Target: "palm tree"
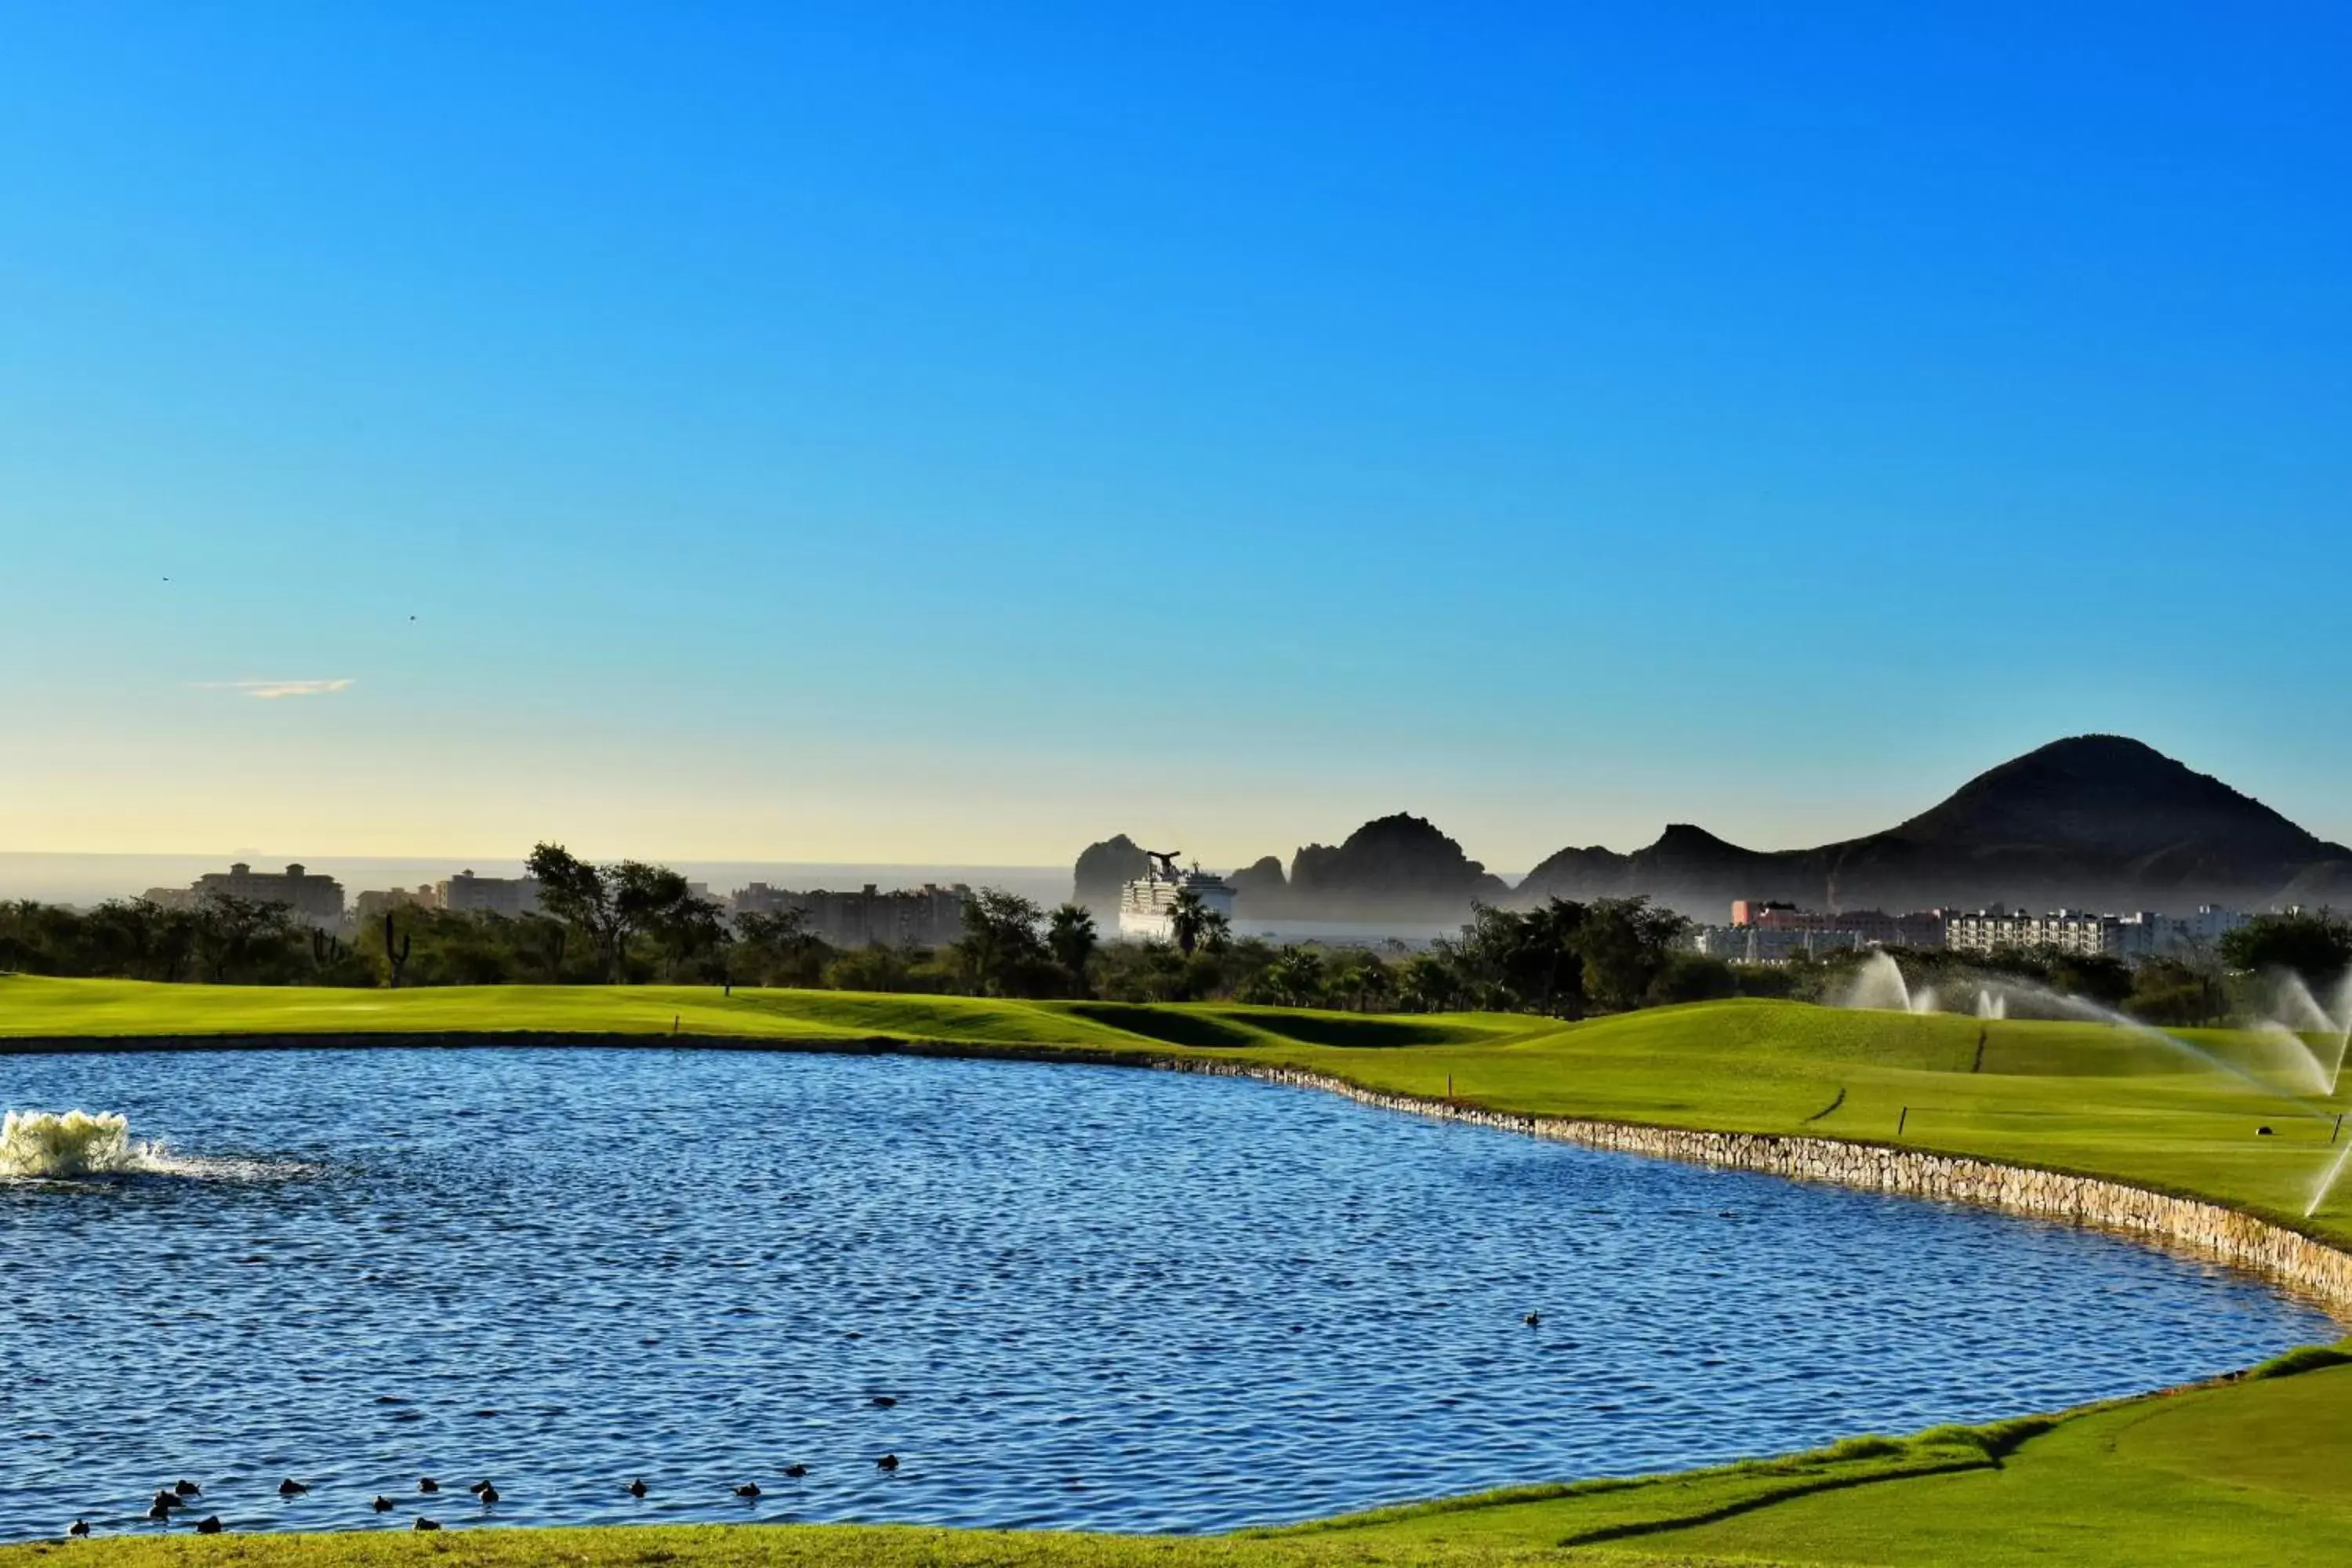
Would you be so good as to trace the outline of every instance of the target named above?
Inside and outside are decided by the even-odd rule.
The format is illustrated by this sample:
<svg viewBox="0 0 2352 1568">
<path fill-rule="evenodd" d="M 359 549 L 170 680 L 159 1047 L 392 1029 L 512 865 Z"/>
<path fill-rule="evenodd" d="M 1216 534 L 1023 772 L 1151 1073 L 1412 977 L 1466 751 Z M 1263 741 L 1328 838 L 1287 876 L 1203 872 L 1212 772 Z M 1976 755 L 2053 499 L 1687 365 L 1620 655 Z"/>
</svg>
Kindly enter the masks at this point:
<svg viewBox="0 0 2352 1568">
<path fill-rule="evenodd" d="M 1264 975 L 1280 1005 L 1296 1007 L 1315 1006 L 1324 1000 L 1326 982 L 1321 957 L 1314 949 L 1287 946 Z"/>
<path fill-rule="evenodd" d="M 1203 921 L 1201 945 L 1203 951 L 1212 954 L 1222 954 L 1229 949 L 1231 938 L 1231 919 L 1223 912 L 1211 909 L 1206 910 Z"/>
<path fill-rule="evenodd" d="M 1379 1011 L 1379 1005 L 1388 1000 L 1391 993 L 1393 977 L 1387 965 L 1376 958 L 1368 956 L 1364 961 L 1350 968 L 1342 978 L 1340 984 L 1356 1010 L 1366 1012 Z"/>
<path fill-rule="evenodd" d="M 1087 994 L 1087 971 L 1088 963 L 1097 944 L 1097 931 L 1093 914 L 1083 906 L 1073 902 L 1064 904 L 1053 910 L 1045 942 L 1056 963 L 1067 973 L 1075 991 L 1081 995 Z"/>
<path fill-rule="evenodd" d="M 1450 1011 L 1460 1004 L 1464 991 L 1459 975 L 1442 955 L 1423 954 L 1412 960 L 1406 969 L 1402 987 L 1404 1003 L 1413 1010 L 1427 1012 Z"/>
<path fill-rule="evenodd" d="M 1210 930 L 1212 919 L 1222 921 L 1205 903 L 1192 888 L 1179 889 L 1169 908 L 1167 916 L 1171 934 L 1181 952 L 1190 958 Z"/>
</svg>

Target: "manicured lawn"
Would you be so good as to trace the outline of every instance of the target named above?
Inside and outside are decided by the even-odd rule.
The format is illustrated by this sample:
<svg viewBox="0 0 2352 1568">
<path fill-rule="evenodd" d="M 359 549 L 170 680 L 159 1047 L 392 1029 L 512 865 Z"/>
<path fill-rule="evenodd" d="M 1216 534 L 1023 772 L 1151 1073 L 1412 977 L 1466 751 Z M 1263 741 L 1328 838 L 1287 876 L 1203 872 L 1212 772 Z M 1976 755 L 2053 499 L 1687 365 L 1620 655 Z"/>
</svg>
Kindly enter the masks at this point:
<svg viewBox="0 0 2352 1568">
<path fill-rule="evenodd" d="M 1156 1006 L 749 990 L 726 997 L 711 987 L 488 987 L 384 991 L 185 986 L 0 978 L 0 1050 L 10 1036 L 108 1041 L 135 1036 L 573 1033 L 687 1036 L 737 1044 L 896 1040 L 981 1049 L 1210 1058 L 1314 1068 L 1375 1088 L 1509 1110 L 1738 1131 L 1821 1133 L 2083 1172 L 2211 1197 L 2352 1244 L 2352 1179 L 2307 1223 L 2302 1212 L 2330 1157 L 2336 1111 L 2352 1107 L 2352 1092 L 2326 1104 L 2263 1089 L 2151 1037 L 2101 1025 L 1851 1012 L 1786 1003 L 1739 1001 L 1664 1009 L 1568 1025 L 1508 1014 L 1382 1017 L 1220 1005 Z M 2275 1045 L 2252 1037 L 2199 1031 L 2195 1043 L 2284 1086 Z"/>
<path fill-rule="evenodd" d="M 2352 1244 L 2352 1177 L 2309 1222 L 2301 1218 L 2348 1095 L 2325 1104 L 2287 1092 L 2275 1046 L 2251 1036 L 2199 1033 L 2194 1042 L 2232 1064 L 2224 1071 L 2176 1047 L 2107 1026 L 1853 1013 L 1764 1001 L 1708 1004 L 1568 1025 L 1499 1014 L 1381 1018 L 1213 1005 L 1174 1007 L 657 987 L 434 989 L 395 993 L 162 986 L 0 978 L 0 1038 L 95 1048 L 139 1036 L 496 1034 L 678 1035 L 740 1046 L 898 1041 L 950 1047 L 1136 1058 L 1176 1055 L 1307 1068 L 1385 1089 L 1511 1110 L 1693 1127 L 1843 1136 L 2084 1172 L 2214 1198 Z M 2352 1560 L 2352 1366 L 2150 1398 L 2075 1415 L 2034 1436 L 1957 1434 L 1639 1483 L 1612 1483 L 1404 1510 L 1268 1535 L 1183 1540 L 891 1530 L 751 1527 L 120 1541 L 69 1549 L 115 1564 L 192 1561 L 326 1565 L 383 1563 L 1171 1564 L 1576 1561 L 1935 1563 L 2342 1563 Z M 0 1551 L 0 1564 L 32 1561 L 58 1547 Z"/>
</svg>

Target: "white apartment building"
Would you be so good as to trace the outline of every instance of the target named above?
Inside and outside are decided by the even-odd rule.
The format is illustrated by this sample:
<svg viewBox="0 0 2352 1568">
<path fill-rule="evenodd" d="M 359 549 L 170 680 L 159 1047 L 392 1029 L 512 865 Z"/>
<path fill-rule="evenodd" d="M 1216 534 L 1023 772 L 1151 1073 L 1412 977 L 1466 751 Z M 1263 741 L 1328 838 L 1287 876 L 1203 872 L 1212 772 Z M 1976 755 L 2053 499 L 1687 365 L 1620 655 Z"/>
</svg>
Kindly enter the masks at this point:
<svg viewBox="0 0 2352 1568">
<path fill-rule="evenodd" d="M 2001 949 L 2053 949 L 2065 952 L 2138 959 L 2209 944 L 2223 933 L 2247 923 L 2245 914 L 2218 906 L 2205 905 L 2190 917 L 2172 917 L 2147 910 L 2118 915 L 2064 910 L 2038 914 L 1996 909 L 1947 916 L 1947 945 L 1952 950 L 1988 952 Z"/>
</svg>

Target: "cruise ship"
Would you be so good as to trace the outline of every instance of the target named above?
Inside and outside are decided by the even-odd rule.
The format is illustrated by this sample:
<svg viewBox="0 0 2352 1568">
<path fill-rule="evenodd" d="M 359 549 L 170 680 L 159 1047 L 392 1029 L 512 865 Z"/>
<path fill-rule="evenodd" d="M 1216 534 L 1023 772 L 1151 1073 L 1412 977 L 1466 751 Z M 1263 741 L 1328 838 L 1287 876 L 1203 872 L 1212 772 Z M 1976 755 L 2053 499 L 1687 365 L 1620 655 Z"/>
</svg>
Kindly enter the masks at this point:
<svg viewBox="0 0 2352 1568">
<path fill-rule="evenodd" d="M 1175 862 L 1180 852 L 1146 852 L 1150 858 L 1145 877 L 1124 883 L 1118 914 L 1118 934 L 1124 939 L 1172 941 L 1169 912 L 1181 891 L 1191 890 L 1209 910 L 1231 920 L 1234 906 L 1234 889 L 1221 877 L 1197 868 L 1179 869 Z"/>
</svg>

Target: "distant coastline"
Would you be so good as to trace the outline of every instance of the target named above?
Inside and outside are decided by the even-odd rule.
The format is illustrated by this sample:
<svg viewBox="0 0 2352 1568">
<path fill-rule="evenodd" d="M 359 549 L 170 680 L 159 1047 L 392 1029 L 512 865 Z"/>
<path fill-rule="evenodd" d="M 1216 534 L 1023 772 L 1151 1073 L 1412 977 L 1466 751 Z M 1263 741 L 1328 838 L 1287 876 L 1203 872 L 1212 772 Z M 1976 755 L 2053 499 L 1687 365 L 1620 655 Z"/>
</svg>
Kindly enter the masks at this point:
<svg viewBox="0 0 2352 1568">
<path fill-rule="evenodd" d="M 265 867 L 300 860 L 312 871 L 336 878 L 349 889 L 414 886 L 470 867 L 484 876 L 518 877 L 523 872 L 523 860 L 512 855 L 406 857 L 352 856 L 242 848 L 215 853 L 158 854 L 0 850 L 0 898 L 83 906 L 136 895 L 150 886 L 183 884 L 239 858 Z M 887 887 L 919 886 L 927 881 L 1002 887 L 1044 901 L 1058 902 L 1069 895 L 1071 873 L 1066 866 L 998 866 L 915 863 L 680 860 L 671 864 L 683 874 L 719 889 L 761 880 L 779 886 L 853 889 L 870 882 Z"/>
</svg>

